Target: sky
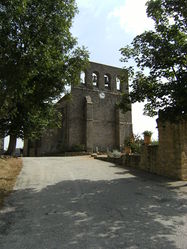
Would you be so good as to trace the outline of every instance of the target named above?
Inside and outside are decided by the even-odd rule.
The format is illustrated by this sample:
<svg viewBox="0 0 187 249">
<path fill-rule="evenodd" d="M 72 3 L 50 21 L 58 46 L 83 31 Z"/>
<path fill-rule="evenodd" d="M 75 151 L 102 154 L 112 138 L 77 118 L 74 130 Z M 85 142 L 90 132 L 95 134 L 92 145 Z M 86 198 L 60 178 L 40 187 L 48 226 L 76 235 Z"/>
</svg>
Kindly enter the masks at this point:
<svg viewBox="0 0 187 249">
<path fill-rule="evenodd" d="M 72 31 L 73 35 L 78 38 L 78 44 L 86 46 L 90 54 L 90 60 L 96 62 L 119 67 L 123 67 L 125 65 L 120 60 L 121 56 L 119 49 L 131 43 L 133 39 L 136 35 L 140 34 L 146 30 L 154 29 L 154 22 L 149 18 L 147 18 L 145 4 L 147 0 L 77 0 L 77 2 L 79 13 L 74 20 Z M 132 106 L 133 132 L 142 136 L 142 132 L 146 130 L 151 130 L 153 133 L 153 139 L 157 140 L 158 136 L 156 120 L 157 117 L 151 118 L 143 115 L 143 104 L 137 103 Z"/>
<path fill-rule="evenodd" d="M 90 54 L 90 61 L 101 63 L 118 67 L 122 67 L 125 65 L 120 62 L 121 55 L 120 54 L 119 49 L 131 43 L 134 37 L 146 30 L 153 29 L 153 21 L 146 16 L 146 8 L 145 4 L 147 0 L 76 0 L 79 12 L 74 19 L 73 26 L 71 30 L 73 35 L 77 38 L 79 46 L 85 46 L 88 50 Z M 142 135 L 142 132 L 146 130 L 151 130 L 153 133 L 153 139 L 157 140 L 158 134 L 156 127 L 156 118 L 151 118 L 143 115 L 143 104 L 137 103 L 132 106 L 133 130 L 134 134 Z M 17 147 L 22 147 L 22 143 L 19 139 L 17 143 Z M 5 141 L 5 148 L 7 148 L 8 140 L 7 138 Z"/>
</svg>

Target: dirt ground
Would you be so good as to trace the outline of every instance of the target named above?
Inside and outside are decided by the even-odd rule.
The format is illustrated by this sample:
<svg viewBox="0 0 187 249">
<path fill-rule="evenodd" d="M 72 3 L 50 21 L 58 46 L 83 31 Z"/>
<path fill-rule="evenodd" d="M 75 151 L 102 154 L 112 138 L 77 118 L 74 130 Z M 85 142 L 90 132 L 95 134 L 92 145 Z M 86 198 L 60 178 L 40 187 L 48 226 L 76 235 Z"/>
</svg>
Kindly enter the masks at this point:
<svg viewBox="0 0 187 249">
<path fill-rule="evenodd" d="M 10 194 L 13 189 L 16 179 L 20 172 L 22 167 L 22 160 L 19 158 L 0 158 L 0 209 L 2 208 L 4 199 L 6 196 Z"/>
</svg>

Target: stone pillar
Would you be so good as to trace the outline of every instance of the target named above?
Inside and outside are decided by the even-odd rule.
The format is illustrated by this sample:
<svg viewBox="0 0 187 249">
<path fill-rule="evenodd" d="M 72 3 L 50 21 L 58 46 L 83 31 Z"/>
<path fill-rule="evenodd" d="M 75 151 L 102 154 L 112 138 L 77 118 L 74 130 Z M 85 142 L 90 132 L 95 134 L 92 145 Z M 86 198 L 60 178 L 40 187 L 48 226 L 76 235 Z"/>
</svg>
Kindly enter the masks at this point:
<svg viewBox="0 0 187 249">
<path fill-rule="evenodd" d="M 92 71 L 90 67 L 86 69 L 85 72 L 85 81 L 87 88 L 91 88 L 92 89 L 93 88 L 92 81 Z"/>
<path fill-rule="evenodd" d="M 176 179 L 185 180 L 187 180 L 187 120 L 184 120 L 177 123 L 164 122 L 158 121 L 159 135 L 159 152 L 158 150 L 159 155 L 158 162 L 160 174 Z"/>
<path fill-rule="evenodd" d="M 119 108 L 116 108 L 116 146 L 119 150 L 120 148 L 120 112 Z"/>
<path fill-rule="evenodd" d="M 116 75 L 112 75 L 111 78 L 111 84 L 110 88 L 111 86 L 111 91 L 113 92 L 117 92 L 116 83 Z"/>
<path fill-rule="evenodd" d="M 86 148 L 87 152 L 91 152 L 92 154 L 93 150 L 93 104 L 90 96 L 87 96 L 85 97 L 86 101 L 85 111 L 86 123 Z"/>
<path fill-rule="evenodd" d="M 127 71 L 123 71 L 125 70 L 121 71 L 120 79 L 121 83 L 120 89 L 122 93 L 128 93 L 129 89 L 128 91 L 128 71 L 126 70 Z"/>
<path fill-rule="evenodd" d="M 120 83 L 120 90 L 123 94 L 124 93 L 126 92 L 125 87 L 125 83 L 126 82 L 122 81 Z"/>
<path fill-rule="evenodd" d="M 105 84 L 104 73 L 101 71 L 99 74 L 99 89 L 100 91 L 104 91 L 105 89 Z"/>
<path fill-rule="evenodd" d="M 123 114 L 121 110 L 118 108 L 116 108 L 116 147 L 119 149 L 124 146 L 124 142 L 125 138 L 131 137 L 133 132 L 132 127 L 131 118 L 131 114 L 132 113 L 128 112 L 125 114 Z"/>
</svg>

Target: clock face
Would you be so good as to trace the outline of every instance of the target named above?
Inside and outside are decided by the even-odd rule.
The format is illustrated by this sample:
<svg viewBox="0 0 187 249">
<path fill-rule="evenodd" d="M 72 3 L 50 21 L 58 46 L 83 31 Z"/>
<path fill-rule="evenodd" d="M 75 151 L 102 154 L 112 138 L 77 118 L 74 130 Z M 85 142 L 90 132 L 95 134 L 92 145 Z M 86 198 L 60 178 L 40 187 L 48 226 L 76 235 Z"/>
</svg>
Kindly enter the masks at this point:
<svg viewBox="0 0 187 249">
<path fill-rule="evenodd" d="M 105 98 L 105 93 L 103 92 L 102 91 L 99 95 L 100 98 L 103 99 Z"/>
</svg>

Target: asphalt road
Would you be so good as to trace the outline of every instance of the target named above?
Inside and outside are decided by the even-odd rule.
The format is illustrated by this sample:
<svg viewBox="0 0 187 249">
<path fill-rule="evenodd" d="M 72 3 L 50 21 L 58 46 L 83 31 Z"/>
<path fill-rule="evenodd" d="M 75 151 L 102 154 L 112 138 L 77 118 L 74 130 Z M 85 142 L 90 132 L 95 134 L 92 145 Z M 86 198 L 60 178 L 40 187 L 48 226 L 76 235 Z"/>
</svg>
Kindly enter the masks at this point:
<svg viewBox="0 0 187 249">
<path fill-rule="evenodd" d="M 120 168 L 110 163 L 100 161 L 87 157 L 77 157 L 59 158 L 52 157 L 48 158 L 23 158 L 24 165 L 15 187 L 15 191 L 6 199 L 6 203 L 4 209 L 0 211 L 0 249 L 122 249 L 126 248 L 135 249 L 139 248 L 144 249 L 177 249 L 175 248 L 187 249 L 187 196 L 184 190 L 187 182 L 173 183 L 169 182 L 162 178 L 132 170 Z"/>
</svg>

